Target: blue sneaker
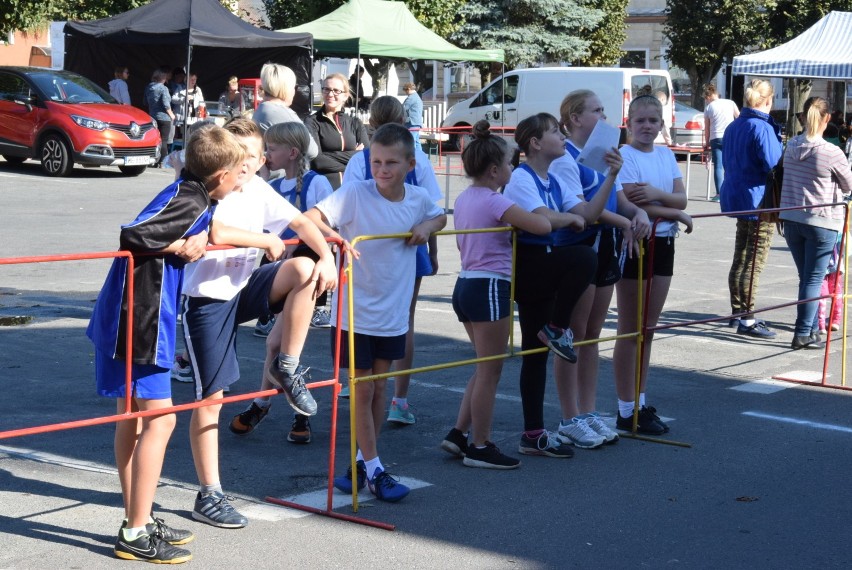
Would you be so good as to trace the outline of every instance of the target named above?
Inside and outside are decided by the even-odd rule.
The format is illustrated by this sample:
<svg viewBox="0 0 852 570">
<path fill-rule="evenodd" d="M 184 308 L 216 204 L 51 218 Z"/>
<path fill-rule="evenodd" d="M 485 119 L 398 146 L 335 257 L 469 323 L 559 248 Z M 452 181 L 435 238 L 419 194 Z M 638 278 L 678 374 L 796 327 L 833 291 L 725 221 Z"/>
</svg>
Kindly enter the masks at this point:
<svg viewBox="0 0 852 570">
<path fill-rule="evenodd" d="M 352 494 L 352 471 L 350 466 L 344 476 L 336 477 L 333 482 L 335 488 L 344 493 L 348 494 Z M 356 461 L 357 481 L 357 487 L 359 491 L 363 489 L 366 484 L 367 476 L 365 463 L 361 460 Z"/>
<path fill-rule="evenodd" d="M 370 491 L 380 500 L 390 502 L 396 502 L 401 500 L 409 494 L 410 488 L 398 482 L 398 480 L 383 470 L 379 469 L 371 480 L 368 481 Z"/>
<path fill-rule="evenodd" d="M 569 329 L 563 329 L 546 324 L 538 333 L 538 337 L 541 342 L 547 346 L 557 355 L 570 363 L 577 363 L 577 356 L 573 347 L 573 332 Z"/>
<path fill-rule="evenodd" d="M 768 328 L 764 321 L 756 320 L 754 324 L 749 326 L 745 325 L 741 322 L 739 324 L 737 328 L 737 334 L 747 335 L 758 338 L 769 339 L 774 338 L 777 334 Z"/>
</svg>

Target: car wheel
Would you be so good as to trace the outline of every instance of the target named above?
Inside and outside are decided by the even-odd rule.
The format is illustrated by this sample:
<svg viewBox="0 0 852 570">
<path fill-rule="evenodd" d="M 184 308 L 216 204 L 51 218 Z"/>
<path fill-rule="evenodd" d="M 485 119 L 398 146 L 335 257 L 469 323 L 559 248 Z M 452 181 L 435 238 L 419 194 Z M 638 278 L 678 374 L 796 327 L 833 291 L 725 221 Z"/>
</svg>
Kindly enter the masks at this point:
<svg viewBox="0 0 852 570">
<path fill-rule="evenodd" d="M 21 164 L 28 159 L 25 157 L 6 155 L 2 155 L 6 162 L 13 165 L 17 165 Z"/>
<path fill-rule="evenodd" d="M 68 147 L 65 141 L 59 135 L 50 135 L 43 141 L 41 156 L 42 168 L 49 176 L 66 176 L 73 170 L 73 164 Z"/>
<path fill-rule="evenodd" d="M 147 166 L 143 165 L 137 165 L 133 166 L 118 166 L 119 170 L 126 176 L 138 176 L 146 170 Z"/>
</svg>

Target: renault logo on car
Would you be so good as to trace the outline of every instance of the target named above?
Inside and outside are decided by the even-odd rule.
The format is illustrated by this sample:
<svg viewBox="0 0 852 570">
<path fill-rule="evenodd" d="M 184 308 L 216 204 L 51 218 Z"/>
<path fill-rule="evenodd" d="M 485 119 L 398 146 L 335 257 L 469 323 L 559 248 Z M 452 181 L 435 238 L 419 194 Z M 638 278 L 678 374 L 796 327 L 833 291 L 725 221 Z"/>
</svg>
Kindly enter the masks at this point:
<svg viewBox="0 0 852 570">
<path fill-rule="evenodd" d="M 135 122 L 131 122 L 130 125 L 130 132 L 131 136 L 135 138 L 139 136 L 141 130 L 139 125 Z"/>
</svg>

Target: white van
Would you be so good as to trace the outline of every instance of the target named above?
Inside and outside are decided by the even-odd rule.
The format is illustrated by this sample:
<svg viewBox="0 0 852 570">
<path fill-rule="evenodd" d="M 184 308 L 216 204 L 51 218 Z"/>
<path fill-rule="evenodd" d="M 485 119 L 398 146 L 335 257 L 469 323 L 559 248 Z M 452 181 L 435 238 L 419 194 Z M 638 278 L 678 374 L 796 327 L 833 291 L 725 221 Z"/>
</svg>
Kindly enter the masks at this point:
<svg viewBox="0 0 852 570">
<path fill-rule="evenodd" d="M 626 68 L 550 67 L 548 68 L 522 69 L 510 71 L 497 78 L 472 97 L 460 102 L 449 109 L 441 127 L 468 127 L 483 119 L 488 120 L 495 129 L 506 128 L 510 134 L 520 121 L 539 112 L 547 112 L 559 118 L 559 108 L 563 99 L 569 92 L 580 89 L 589 89 L 596 93 L 602 101 L 608 123 L 616 127 L 625 127 L 628 105 L 639 90 L 647 86 L 662 100 L 665 94 L 664 120 L 670 128 L 673 121 L 672 83 L 668 71 Z M 450 143 L 458 147 L 459 137 L 464 136 L 461 129 L 459 134 L 450 134 Z"/>
</svg>

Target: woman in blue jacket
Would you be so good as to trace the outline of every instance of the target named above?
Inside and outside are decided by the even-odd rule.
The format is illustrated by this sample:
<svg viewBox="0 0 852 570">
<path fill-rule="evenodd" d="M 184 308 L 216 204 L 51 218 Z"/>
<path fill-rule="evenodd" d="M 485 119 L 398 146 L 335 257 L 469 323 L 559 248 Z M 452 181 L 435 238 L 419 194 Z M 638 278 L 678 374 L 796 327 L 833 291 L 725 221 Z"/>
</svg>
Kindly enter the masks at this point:
<svg viewBox="0 0 852 570">
<path fill-rule="evenodd" d="M 743 110 L 725 131 L 723 141 L 725 152 L 723 158 L 725 177 L 721 190 L 721 208 L 723 212 L 736 212 L 759 209 L 764 193 L 767 174 L 778 162 L 782 153 L 780 127 L 769 115 L 775 90 L 767 80 L 752 80 L 746 89 Z M 737 333 L 767 339 L 776 336 L 763 321 L 753 316 L 758 279 L 768 257 L 774 231 L 774 224 L 760 221 L 756 214 L 737 215 L 734 256 L 728 279 L 732 314 L 743 314 L 738 318 L 732 319 L 729 324 L 737 327 Z"/>
</svg>

